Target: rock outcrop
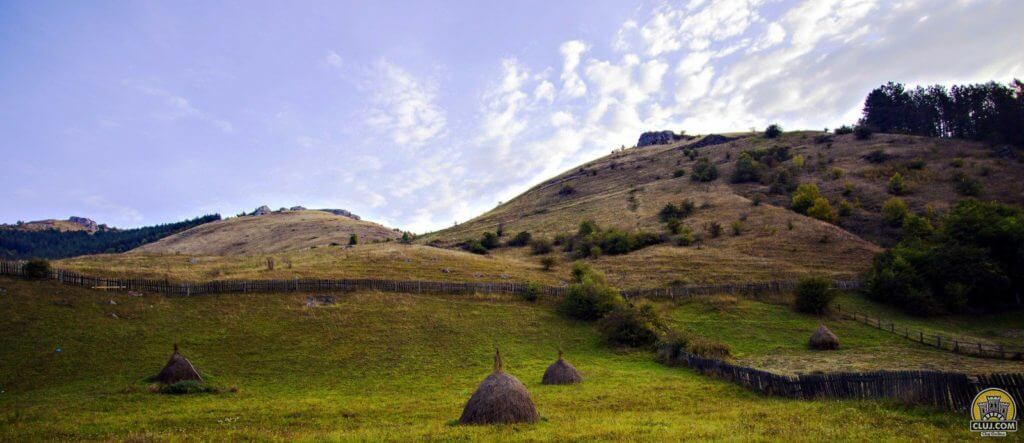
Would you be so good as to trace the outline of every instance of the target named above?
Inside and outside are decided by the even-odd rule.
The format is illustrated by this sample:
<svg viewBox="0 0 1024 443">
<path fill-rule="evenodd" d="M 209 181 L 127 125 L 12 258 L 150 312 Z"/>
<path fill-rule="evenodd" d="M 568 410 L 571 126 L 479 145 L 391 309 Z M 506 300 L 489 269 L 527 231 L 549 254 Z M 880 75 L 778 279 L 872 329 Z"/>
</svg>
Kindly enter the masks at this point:
<svg viewBox="0 0 1024 443">
<path fill-rule="evenodd" d="M 351 218 L 355 220 L 362 220 L 359 216 L 352 213 L 346 210 L 342 209 L 319 209 L 322 211 L 330 213 L 336 215 L 343 216 Z"/>
<path fill-rule="evenodd" d="M 671 143 L 685 138 L 684 135 L 674 133 L 673 131 L 666 130 L 662 131 L 653 131 L 645 132 L 641 135 L 637 144 L 637 147 L 642 147 L 652 145 L 659 145 Z"/>
<path fill-rule="evenodd" d="M 250 215 L 255 216 L 260 216 L 268 214 L 269 214 L 273 211 L 266 205 L 262 205 L 254 210 Z"/>
</svg>

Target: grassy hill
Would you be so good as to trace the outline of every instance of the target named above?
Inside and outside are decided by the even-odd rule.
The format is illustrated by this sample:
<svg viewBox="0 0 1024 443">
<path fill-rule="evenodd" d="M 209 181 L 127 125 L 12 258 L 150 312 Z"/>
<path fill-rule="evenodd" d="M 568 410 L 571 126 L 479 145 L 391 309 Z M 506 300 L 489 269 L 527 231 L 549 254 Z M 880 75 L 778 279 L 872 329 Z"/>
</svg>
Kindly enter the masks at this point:
<svg viewBox="0 0 1024 443">
<path fill-rule="evenodd" d="M 505 298 L 419 296 L 367 293 L 339 294 L 336 305 L 310 308 L 299 293 L 170 298 L 147 295 L 139 297 L 0 278 L 0 317 L 0 440 L 128 440 L 233 439 L 313 440 L 454 439 L 676 440 L 681 439 L 800 440 L 814 438 L 864 441 L 894 438 L 892 424 L 898 423 L 902 438 L 957 441 L 969 437 L 964 415 L 873 401 L 802 401 L 760 396 L 732 384 L 654 363 L 649 352 L 615 350 L 604 347 L 590 325 L 558 317 L 546 302 L 531 304 Z M 474 388 L 489 372 L 494 345 L 501 346 L 507 370 L 527 384 L 543 420 L 531 426 L 460 426 L 453 424 Z M 149 393 L 141 379 L 159 370 L 175 341 L 213 385 L 237 388 L 237 392 L 176 396 Z M 587 379 L 581 386 L 540 386 L 541 374 L 561 346 Z M 853 346 L 880 338 L 875 330 L 851 324 L 840 332 Z M 771 333 L 766 340 L 782 343 L 790 339 Z M 913 346 L 895 340 L 890 346 Z"/>
<path fill-rule="evenodd" d="M 352 234 L 357 235 L 360 242 L 368 243 L 401 237 L 401 233 L 375 223 L 315 210 L 274 212 L 258 216 L 247 216 L 231 218 L 197 227 L 136 249 L 134 252 L 153 254 L 228 255 L 271 253 L 334 245 L 347 245 Z"/>
<path fill-rule="evenodd" d="M 751 280 L 816 273 L 839 277 L 855 275 L 868 265 L 872 256 L 897 238 L 899 230 L 886 224 L 880 210 L 889 197 L 888 182 L 897 171 L 904 177 L 905 187 L 902 197 L 912 212 L 939 214 L 964 196 L 958 182 L 968 181 L 978 197 L 1019 203 L 1024 202 L 1024 183 L 1013 178 L 1024 176 L 1024 164 L 979 143 L 898 135 L 879 134 L 867 139 L 805 131 L 768 139 L 761 134 L 731 134 L 732 140 L 705 146 L 705 138 L 668 144 L 621 150 L 549 179 L 483 215 L 456 226 L 422 236 L 418 241 L 452 247 L 502 228 L 507 238 L 522 230 L 544 239 L 574 233 L 582 220 L 594 220 L 603 228 L 662 233 L 667 229 L 657 216 L 665 205 L 691 201 L 697 209 L 682 222 L 696 237 L 695 246 L 679 247 L 667 243 L 628 254 L 598 258 L 594 264 L 620 284 L 638 280 L 691 281 Z M 791 194 L 797 183 L 815 183 L 836 211 L 844 201 L 850 214 L 842 214 L 833 225 L 789 210 Z M 734 182 L 733 175 L 744 151 L 757 155 L 758 177 L 752 181 Z M 706 182 L 692 180 L 696 163 L 704 159 L 717 168 L 719 178 Z M 524 258 L 528 253 L 501 248 L 491 254 Z M 722 227 L 722 234 L 714 238 L 708 229 L 714 222 Z M 734 222 L 740 231 L 737 236 L 731 231 Z"/>
</svg>

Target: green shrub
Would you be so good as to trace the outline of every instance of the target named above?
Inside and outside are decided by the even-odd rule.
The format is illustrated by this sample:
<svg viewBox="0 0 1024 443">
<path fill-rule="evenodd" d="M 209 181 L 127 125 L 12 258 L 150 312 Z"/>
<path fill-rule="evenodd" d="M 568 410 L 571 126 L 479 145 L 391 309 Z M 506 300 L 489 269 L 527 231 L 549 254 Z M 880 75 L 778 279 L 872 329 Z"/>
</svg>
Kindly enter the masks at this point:
<svg viewBox="0 0 1024 443">
<path fill-rule="evenodd" d="M 692 181 L 699 182 L 708 182 L 716 180 L 718 176 L 718 172 L 717 167 L 713 164 L 705 157 L 700 157 L 695 163 L 690 178 Z"/>
<path fill-rule="evenodd" d="M 651 347 L 657 342 L 660 334 L 664 329 L 664 325 L 652 306 L 646 304 L 639 307 L 623 306 L 612 311 L 598 321 L 597 329 L 607 343 L 617 346 L 627 346 L 644 348 Z"/>
<path fill-rule="evenodd" d="M 678 355 L 678 351 L 683 351 L 701 357 L 722 360 L 728 360 L 731 356 L 731 348 L 726 344 L 715 340 L 700 336 L 687 332 L 672 331 L 665 335 L 663 339 L 658 342 L 659 348 L 667 349 L 670 352 L 664 353 L 659 353 L 659 356 L 672 357 Z M 662 361 L 666 363 L 672 363 L 667 361 Z"/>
<path fill-rule="evenodd" d="M 566 295 L 559 305 L 559 311 L 566 316 L 577 319 L 591 321 L 600 319 L 617 308 L 624 306 L 625 302 L 618 291 L 608 285 L 601 274 L 577 263 L 573 268 L 574 283 L 570 284 Z"/>
<path fill-rule="evenodd" d="M 678 169 L 673 172 L 673 178 L 679 178 L 685 176 L 685 170 L 683 169 Z"/>
<path fill-rule="evenodd" d="M 541 259 L 542 270 L 549 271 L 555 266 L 557 262 L 555 257 L 550 256 L 546 256 Z"/>
<path fill-rule="evenodd" d="M 816 219 L 831 223 L 838 221 L 838 217 L 827 199 L 823 197 L 819 197 L 814 200 L 813 204 L 807 211 L 807 215 Z"/>
<path fill-rule="evenodd" d="M 716 221 L 710 221 L 705 226 L 706 230 L 711 238 L 716 238 L 720 236 L 722 232 L 722 227 L 720 223 Z"/>
<path fill-rule="evenodd" d="M 906 167 L 911 170 L 922 170 L 925 168 L 926 164 L 925 160 L 920 157 L 916 157 L 907 163 Z"/>
<path fill-rule="evenodd" d="M 902 195 L 906 192 L 903 176 L 899 172 L 895 172 L 892 176 L 888 182 L 887 188 L 889 193 L 895 195 Z"/>
<path fill-rule="evenodd" d="M 866 125 L 858 125 L 854 130 L 854 135 L 856 139 L 861 140 L 865 140 L 870 138 L 873 134 L 873 129 Z"/>
<path fill-rule="evenodd" d="M 881 149 L 876 149 L 861 157 L 871 163 L 880 164 L 885 162 L 891 157 Z"/>
<path fill-rule="evenodd" d="M 791 209 L 799 213 L 806 214 L 809 209 L 815 204 L 816 200 L 822 198 L 818 187 L 812 183 L 808 183 L 799 185 L 792 197 L 791 204 Z"/>
<path fill-rule="evenodd" d="M 826 279 L 818 277 L 810 277 L 801 279 L 797 286 L 795 293 L 794 308 L 799 312 L 814 314 L 823 314 L 828 312 L 830 304 L 835 296 L 834 291 L 831 290 L 831 283 Z"/>
<path fill-rule="evenodd" d="M 961 172 L 958 172 L 954 174 L 953 180 L 955 189 L 958 194 L 965 196 L 977 196 L 981 194 L 982 186 L 979 181 Z"/>
<path fill-rule="evenodd" d="M 897 197 L 892 197 L 883 204 L 882 211 L 883 218 L 890 226 L 901 226 L 908 213 L 908 209 L 906 204 L 902 200 Z"/>
<path fill-rule="evenodd" d="M 567 196 L 571 195 L 575 193 L 575 188 L 570 185 L 564 185 L 558 190 L 558 195 L 563 196 Z"/>
<path fill-rule="evenodd" d="M 582 236 L 586 236 L 599 231 L 600 230 L 598 226 L 594 221 L 590 220 L 586 220 L 581 222 L 576 235 Z"/>
<path fill-rule="evenodd" d="M 965 162 L 964 158 L 961 157 L 957 157 L 952 160 L 950 165 L 955 168 L 960 168 L 964 166 Z"/>
<path fill-rule="evenodd" d="M 781 126 L 777 124 L 771 124 L 765 129 L 764 134 L 765 138 L 776 138 L 782 135 L 783 131 Z"/>
<path fill-rule="evenodd" d="M 928 219 L 914 214 L 906 214 L 902 223 L 902 228 L 906 237 L 913 239 L 924 239 L 929 237 L 934 233 L 934 228 L 931 224 Z"/>
<path fill-rule="evenodd" d="M 541 238 L 537 238 L 530 241 L 530 245 L 532 254 L 537 255 L 541 255 L 550 253 L 553 249 L 552 241 L 545 239 Z"/>
<path fill-rule="evenodd" d="M 731 224 L 731 232 L 733 236 L 737 236 L 741 235 L 742 231 L 742 223 L 738 221 L 733 221 Z"/>
<path fill-rule="evenodd" d="M 476 254 L 485 255 L 488 253 L 488 249 L 482 245 L 479 240 L 471 240 L 465 244 L 464 248 L 469 252 Z"/>
<path fill-rule="evenodd" d="M 731 182 L 735 183 L 754 182 L 760 182 L 764 168 L 758 161 L 753 159 L 749 152 L 742 152 L 737 160 L 736 164 L 731 177 Z"/>
<path fill-rule="evenodd" d="M 769 193 L 778 195 L 792 193 L 799 185 L 796 175 L 786 169 L 780 169 L 782 170 L 775 171 L 770 179 L 770 183 Z"/>
<path fill-rule="evenodd" d="M 542 288 L 539 284 L 530 282 L 532 283 L 527 283 L 525 290 L 521 295 L 520 293 L 522 299 L 529 302 L 533 302 L 537 301 L 542 291 Z"/>
<path fill-rule="evenodd" d="M 353 234 L 350 235 L 348 244 L 351 246 L 352 245 L 356 245 L 360 242 L 359 241 L 358 235 L 357 235 L 353 233 Z"/>
<path fill-rule="evenodd" d="M 528 231 L 522 231 L 517 233 L 514 237 L 507 242 L 508 246 L 516 247 L 520 247 L 527 246 L 531 242 L 532 236 Z"/>
<path fill-rule="evenodd" d="M 844 199 L 841 199 L 838 206 L 838 215 L 841 217 L 846 217 L 851 215 L 853 211 L 853 207 L 850 202 Z"/>
<path fill-rule="evenodd" d="M 678 206 L 672 203 L 670 203 L 663 207 L 659 212 L 659 220 L 666 223 L 672 220 L 681 220 L 691 215 L 694 211 L 695 205 L 691 200 L 686 199 Z"/>
<path fill-rule="evenodd" d="M 840 135 L 851 134 L 854 132 L 854 128 L 848 125 L 843 125 L 838 128 L 835 129 L 834 132 L 836 135 Z"/>
<path fill-rule="evenodd" d="M 31 259 L 23 266 L 23 274 L 26 279 L 33 280 L 42 280 L 50 278 L 51 268 L 49 261 L 42 259 Z"/>
<path fill-rule="evenodd" d="M 491 232 L 485 232 L 482 236 L 480 243 L 484 248 L 489 250 L 497 248 L 500 244 L 499 237 L 495 233 Z"/>
<path fill-rule="evenodd" d="M 692 231 L 689 227 L 682 227 L 675 239 L 675 244 L 679 246 L 690 246 L 694 241 L 694 237 Z"/>
</svg>

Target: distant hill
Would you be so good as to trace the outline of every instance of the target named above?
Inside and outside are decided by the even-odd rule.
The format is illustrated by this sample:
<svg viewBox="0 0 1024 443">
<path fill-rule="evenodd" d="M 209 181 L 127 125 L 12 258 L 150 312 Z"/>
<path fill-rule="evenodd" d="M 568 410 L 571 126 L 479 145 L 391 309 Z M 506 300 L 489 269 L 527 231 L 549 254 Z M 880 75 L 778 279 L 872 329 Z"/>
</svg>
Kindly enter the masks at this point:
<svg viewBox="0 0 1024 443">
<path fill-rule="evenodd" d="M 125 230 L 111 229 L 84 218 L 72 217 L 68 220 L 48 220 L 0 226 L 0 258 L 14 259 L 39 258 L 57 259 L 91 254 L 124 252 L 142 245 L 205 223 L 220 220 L 220 216 L 215 214 L 179 222 Z"/>
<path fill-rule="evenodd" d="M 319 210 L 305 210 L 301 209 L 271 212 L 257 211 L 260 215 L 246 215 L 203 225 L 137 248 L 134 252 L 152 254 L 223 255 L 256 254 L 298 250 L 330 245 L 347 245 L 352 234 L 356 235 L 360 243 L 369 243 L 401 238 L 401 232 L 375 223 Z"/>
<path fill-rule="evenodd" d="M 852 134 L 827 134 L 820 131 L 801 131 L 770 138 L 761 133 L 716 135 L 621 150 L 544 181 L 519 196 L 470 221 L 418 238 L 419 242 L 454 248 L 480 238 L 486 232 L 504 231 L 503 243 L 522 230 L 549 240 L 573 235 L 583 220 L 594 220 L 599 227 L 661 235 L 662 243 L 622 255 L 602 255 L 591 262 L 608 273 L 611 279 L 625 284 L 641 283 L 652 274 L 673 275 L 681 281 L 769 278 L 811 273 L 853 276 L 866 268 L 874 254 L 897 240 L 900 228 L 889 225 L 880 212 L 884 202 L 895 196 L 889 190 L 890 177 L 900 172 L 905 185 L 900 197 L 913 213 L 937 215 L 967 195 L 1018 203 L 1024 202 L 1024 167 L 1015 149 L 994 149 L 977 142 L 880 133 L 863 140 Z M 799 183 L 816 185 L 838 219 L 832 224 L 790 210 L 794 191 Z M 677 246 L 658 215 L 667 204 L 681 205 L 686 199 L 696 206 L 681 224 L 692 231 L 696 241 L 690 246 Z M 693 181 L 695 171 L 702 162 L 717 169 L 717 178 L 709 181 Z M 490 255 L 528 257 L 527 248 L 497 248 Z M 712 224 L 722 227 L 718 237 L 710 233 Z"/>
</svg>

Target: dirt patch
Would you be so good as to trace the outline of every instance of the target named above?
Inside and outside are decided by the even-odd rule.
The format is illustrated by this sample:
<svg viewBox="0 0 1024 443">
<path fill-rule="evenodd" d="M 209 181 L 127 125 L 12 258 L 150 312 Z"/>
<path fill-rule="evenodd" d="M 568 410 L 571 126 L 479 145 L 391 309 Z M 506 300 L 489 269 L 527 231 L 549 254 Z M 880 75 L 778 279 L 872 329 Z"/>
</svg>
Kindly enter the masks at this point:
<svg viewBox="0 0 1024 443">
<path fill-rule="evenodd" d="M 305 304 L 306 307 L 311 307 L 330 306 L 336 304 L 336 297 L 331 295 L 311 295 L 306 297 Z"/>
</svg>

